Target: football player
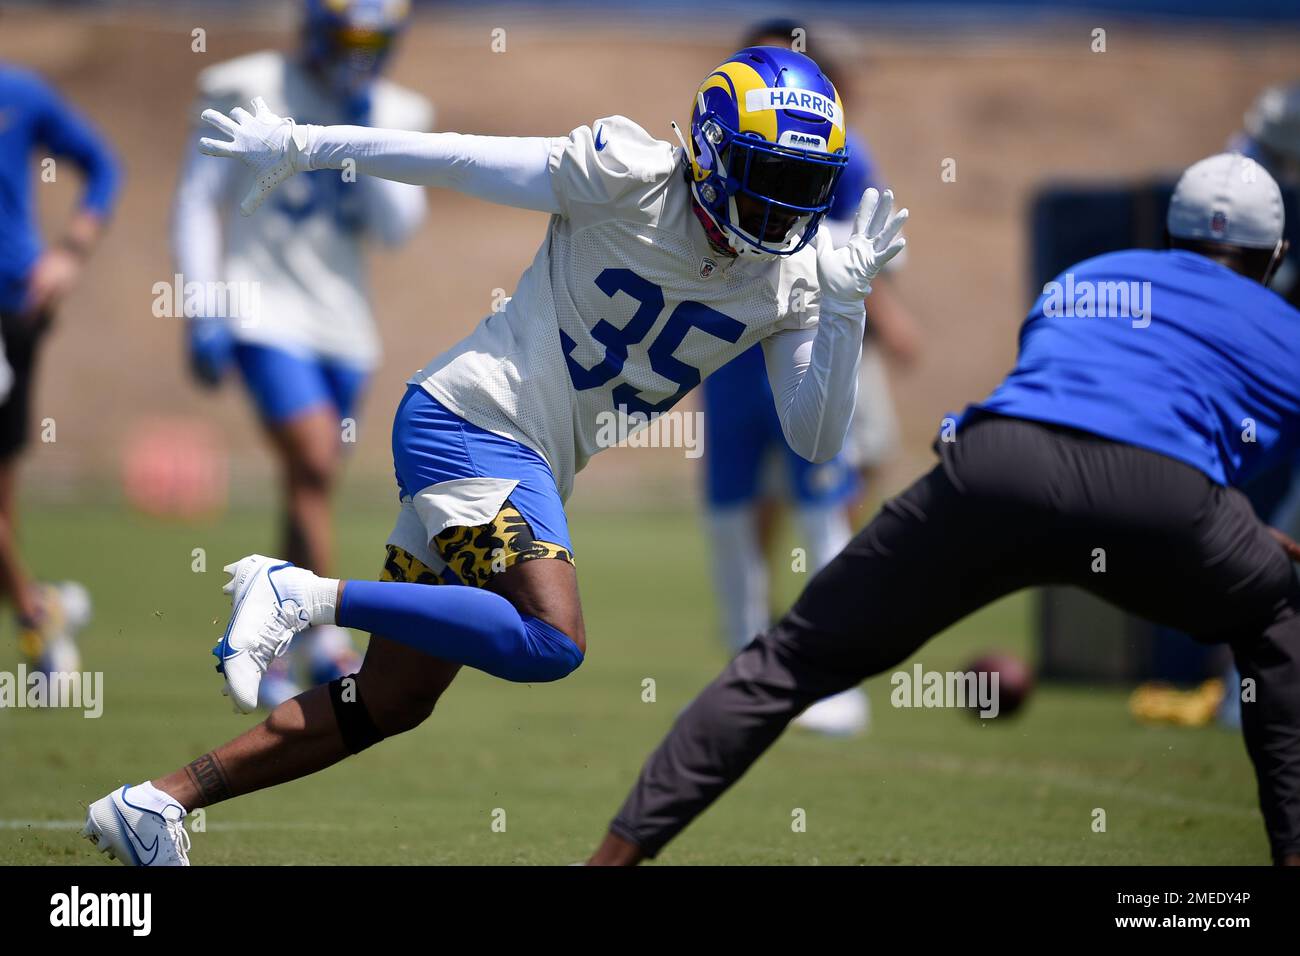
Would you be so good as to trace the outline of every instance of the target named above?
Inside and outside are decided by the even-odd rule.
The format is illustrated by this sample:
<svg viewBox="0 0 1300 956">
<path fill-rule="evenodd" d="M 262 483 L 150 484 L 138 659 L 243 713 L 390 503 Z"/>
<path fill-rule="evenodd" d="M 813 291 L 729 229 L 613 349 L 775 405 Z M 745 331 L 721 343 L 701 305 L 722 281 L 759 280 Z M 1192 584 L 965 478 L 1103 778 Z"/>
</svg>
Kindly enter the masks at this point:
<svg viewBox="0 0 1300 956">
<path fill-rule="evenodd" d="M 745 48 L 711 73 L 696 93 L 688 139 L 679 150 L 617 115 L 556 138 L 503 138 L 295 124 L 257 100 L 253 110 L 203 114 L 223 135 L 202 140 L 203 152 L 244 161 L 256 180 L 242 207 L 249 214 L 296 172 L 354 166 L 366 175 L 441 187 L 551 215 L 545 240 L 505 308 L 412 378 L 396 413 L 392 440 L 401 503 L 381 582 L 335 580 L 256 554 L 229 566 L 233 614 L 217 650 L 229 695 L 241 712 L 253 708 L 265 668 L 306 626 L 333 623 L 374 634 L 360 673 L 305 692 L 277 707 L 261 725 L 173 773 L 110 794 L 90 807 L 85 834 L 129 863 L 186 861 L 184 813 L 316 771 L 422 722 L 463 664 L 514 682 L 552 681 L 580 666 L 587 647 L 564 505 L 576 473 L 600 449 L 608 415 L 638 426 L 672 407 L 710 372 L 760 342 L 787 442 L 811 461 L 825 461 L 838 452 L 852 414 L 867 292 L 880 267 L 902 250 L 906 210 L 893 213 L 890 193 L 865 192 L 849 242 L 836 249 L 821 227 L 847 159 L 841 98 L 812 60 L 786 49 Z"/>
<path fill-rule="evenodd" d="M 105 139 L 47 83 L 33 74 L 0 62 L 0 333 L 6 358 L 0 400 L 0 590 L 12 603 L 18 619 L 21 650 L 29 665 L 46 672 L 75 671 L 81 666 L 73 635 L 89 621 L 89 597 L 81 585 L 70 582 L 58 585 L 34 583 L 23 563 L 15 539 L 17 463 L 29 437 L 32 395 L 37 359 L 58 307 L 77 283 L 85 263 L 97 245 L 118 198 L 120 175 L 117 161 Z M 45 172 L 56 171 L 58 163 L 67 161 L 83 175 L 85 183 L 80 201 L 57 241 L 44 245 L 37 227 L 31 163 L 40 156 Z"/>
<path fill-rule="evenodd" d="M 1283 199 L 1289 212 L 1295 211 L 1297 194 L 1300 190 L 1300 82 L 1268 88 L 1261 93 L 1244 116 L 1243 130 L 1233 137 L 1228 147 L 1255 160 L 1275 178 L 1283 192 Z M 1298 224 L 1289 220 L 1287 224 L 1287 237 L 1291 244 L 1287 258 L 1281 264 L 1269 285 L 1292 304 L 1300 307 L 1300 243 L 1296 242 Z"/>
<path fill-rule="evenodd" d="M 880 346 L 905 362 L 914 358 L 917 337 L 913 320 L 892 289 L 891 274 L 902 258 L 895 258 L 874 284 L 859 372 L 858 400 L 843 451 L 824 463 L 812 463 L 794 452 L 785 441 L 767 380 L 762 349 L 756 345 L 705 380 L 702 387 L 705 428 L 704 484 L 715 591 L 729 648 L 734 654 L 771 624 L 769 561 L 780 503 L 790 503 L 809 572 L 814 573 L 841 550 L 853 534 L 850 513 L 869 475 L 891 455 L 898 431 Z M 839 245 L 848 239 L 861 194 L 869 187 L 884 188 L 866 142 L 850 128 L 845 136 L 849 157 L 826 218 L 832 240 Z M 861 688 L 852 688 L 809 707 L 795 722 L 799 727 L 836 737 L 864 731 L 869 719 L 868 699 Z M 806 51 L 811 41 L 806 27 L 790 19 L 774 19 L 755 24 L 742 45 L 791 47 L 799 40 Z M 836 74 L 820 51 L 816 62 L 829 77 Z"/>
<path fill-rule="evenodd" d="M 173 205 L 173 249 L 183 279 L 211 290 L 198 314 L 187 316 L 190 366 L 199 382 L 214 387 L 236 367 L 268 436 L 281 470 L 285 513 L 283 555 L 300 566 L 326 574 L 331 563 L 330 499 L 366 380 L 380 357 L 367 289 L 364 248 L 369 239 L 399 245 L 420 225 L 425 213 L 424 191 L 415 185 L 329 171 L 310 172 L 278 191 L 254 216 L 240 217 L 236 206 L 252 179 L 247 169 L 200 153 L 195 131 Z M 299 50 L 292 54 L 265 50 L 212 66 L 200 73 L 197 116 L 205 108 L 227 111 L 259 94 L 271 109 L 305 122 L 429 130 L 433 108 L 423 97 L 379 77 L 408 18 L 407 0 L 306 0 Z M 355 669 L 356 655 L 344 630 L 322 626 L 294 649 L 313 685 Z M 274 667 L 262 687 L 262 705 L 269 708 L 299 692 L 285 658 Z"/>
</svg>

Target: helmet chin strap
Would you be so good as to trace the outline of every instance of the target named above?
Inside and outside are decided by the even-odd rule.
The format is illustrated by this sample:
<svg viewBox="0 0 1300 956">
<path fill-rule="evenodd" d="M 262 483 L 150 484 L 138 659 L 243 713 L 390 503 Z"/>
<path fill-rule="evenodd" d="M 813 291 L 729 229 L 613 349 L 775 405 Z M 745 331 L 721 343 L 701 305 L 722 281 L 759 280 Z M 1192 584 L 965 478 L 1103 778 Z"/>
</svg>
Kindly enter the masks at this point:
<svg viewBox="0 0 1300 956">
<path fill-rule="evenodd" d="M 687 183 L 690 194 L 691 208 L 702 228 L 710 247 L 716 254 L 730 258 L 736 258 L 738 254 L 728 240 L 725 233 L 712 218 L 696 197 L 694 187 L 692 183 L 689 166 L 683 164 L 683 176 Z M 673 124 L 675 130 L 677 124 Z"/>
<path fill-rule="evenodd" d="M 725 230 L 720 227 L 707 210 L 698 200 L 690 174 L 689 165 L 683 164 L 684 177 L 690 187 L 692 209 L 703 228 L 710 246 L 715 253 L 731 258 L 743 258 L 753 260 L 777 259 L 777 254 L 760 250 L 743 243 L 739 248 L 732 244 Z M 690 156 L 682 131 L 675 121 L 670 121 L 670 125 L 676 135 L 686 157 Z"/>
<path fill-rule="evenodd" d="M 691 202 L 692 210 L 703 228 L 710 247 L 714 252 L 729 258 L 737 258 L 739 254 L 727 239 L 726 234 L 709 215 L 696 198 L 692 189 Z"/>
<path fill-rule="evenodd" d="M 679 142 L 684 153 L 688 156 L 690 156 L 684 136 L 678 124 L 674 121 L 670 121 L 670 125 L 674 132 Z"/>
</svg>

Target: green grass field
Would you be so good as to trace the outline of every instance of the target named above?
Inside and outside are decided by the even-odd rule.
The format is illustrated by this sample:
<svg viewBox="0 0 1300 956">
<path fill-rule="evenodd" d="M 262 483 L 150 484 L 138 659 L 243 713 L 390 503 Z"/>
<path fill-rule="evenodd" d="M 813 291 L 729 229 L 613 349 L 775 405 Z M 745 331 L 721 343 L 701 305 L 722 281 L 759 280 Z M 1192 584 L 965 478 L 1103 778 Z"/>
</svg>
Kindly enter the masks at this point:
<svg viewBox="0 0 1300 956">
<path fill-rule="evenodd" d="M 195 864 L 563 864 L 582 859 L 599 838 L 641 764 L 678 712 L 723 664 L 700 530 L 691 513 L 623 515 L 578 512 L 574 527 L 590 646 L 588 660 L 573 677 L 552 685 L 524 687 L 465 672 L 424 726 L 314 777 L 213 808 L 192 841 Z M 1266 843 L 1255 802 L 1253 777 L 1239 737 L 1231 732 L 1138 726 L 1128 717 L 1122 691 L 1047 687 L 1015 721 L 981 722 L 951 711 L 891 709 L 887 676 L 872 680 L 873 727 L 865 738 L 832 741 L 792 732 L 734 789 L 659 858 L 670 864 L 1024 864 L 1268 863 Z M 236 512 L 207 527 L 174 526 L 107 508 L 32 509 L 23 530 L 32 564 L 44 576 L 83 580 L 96 600 L 96 618 L 82 645 L 86 668 L 105 672 L 105 713 L 96 721 L 68 711 L 0 710 L 0 864 L 94 864 L 102 859 L 76 833 L 87 803 L 113 788 L 171 770 L 251 724 L 231 712 L 208 652 L 225 623 L 222 563 L 252 551 L 275 547 L 270 513 Z M 932 642 L 919 656 L 927 669 L 955 669 L 988 647 L 1028 650 L 1028 601 L 1020 595 L 987 610 Z M 380 567 L 387 511 L 341 514 L 339 571 L 372 578 Z M 6 624 L 0 671 L 18 664 L 11 624 Z M 207 549 L 207 573 L 192 572 L 192 549 Z M 791 832 L 794 808 L 806 810 L 807 832 Z M 657 683 L 657 703 L 642 703 L 642 680 Z M 1107 833 L 1092 833 L 1092 810 L 1107 813 Z M 493 832 L 493 811 L 505 810 L 506 832 Z M 791 597 L 800 585 L 791 573 L 781 587 Z"/>
</svg>

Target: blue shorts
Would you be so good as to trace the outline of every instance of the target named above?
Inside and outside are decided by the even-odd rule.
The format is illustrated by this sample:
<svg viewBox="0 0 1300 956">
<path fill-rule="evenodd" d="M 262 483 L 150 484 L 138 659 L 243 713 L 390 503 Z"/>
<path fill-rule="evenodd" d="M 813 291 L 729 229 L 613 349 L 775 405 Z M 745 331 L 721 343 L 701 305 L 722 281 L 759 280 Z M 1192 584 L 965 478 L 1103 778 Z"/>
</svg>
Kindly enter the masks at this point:
<svg viewBox="0 0 1300 956">
<path fill-rule="evenodd" d="M 454 414 L 418 385 L 410 385 L 395 414 L 392 441 L 395 470 L 402 510 L 389 544 L 442 575 L 444 565 L 459 583 L 485 587 L 494 575 L 520 562 L 542 557 L 574 562 L 567 520 L 553 474 L 542 456 L 526 445 L 478 427 Z"/>
<path fill-rule="evenodd" d="M 833 506 L 849 502 L 858 492 L 859 476 L 841 453 L 826 463 L 813 464 L 792 451 L 784 438 L 768 378 L 761 344 L 755 346 L 704 379 L 706 497 L 710 507 L 721 508 L 749 503 L 760 497 L 765 462 L 773 452 L 782 455 L 791 491 L 795 501 L 804 506 Z"/>
<path fill-rule="evenodd" d="M 238 343 L 235 352 L 235 359 L 260 415 L 267 423 L 280 424 L 319 407 L 333 407 L 340 419 L 352 417 L 368 379 L 368 373 L 344 362 L 301 352 L 252 343 Z"/>
</svg>

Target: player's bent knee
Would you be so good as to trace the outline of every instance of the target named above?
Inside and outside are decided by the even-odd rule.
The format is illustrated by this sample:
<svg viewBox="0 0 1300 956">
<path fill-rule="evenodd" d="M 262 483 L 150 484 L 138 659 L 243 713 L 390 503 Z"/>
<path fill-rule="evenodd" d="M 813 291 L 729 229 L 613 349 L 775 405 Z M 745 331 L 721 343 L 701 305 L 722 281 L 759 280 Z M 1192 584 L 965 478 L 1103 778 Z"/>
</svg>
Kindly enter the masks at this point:
<svg viewBox="0 0 1300 956">
<path fill-rule="evenodd" d="M 509 662 L 509 674 L 499 675 L 516 682 L 548 682 L 558 680 L 573 672 L 584 661 L 584 651 L 573 638 L 560 629 L 540 618 L 521 614 L 524 654 Z"/>
<path fill-rule="evenodd" d="M 385 699 L 379 702 L 372 702 L 368 709 L 374 722 L 385 738 L 405 733 L 418 727 L 433 714 L 438 698 L 436 694 L 408 695 L 399 699 Z"/>
<path fill-rule="evenodd" d="M 379 742 L 391 734 L 382 732 L 372 718 L 370 711 L 362 698 L 356 675 L 349 675 L 330 682 L 328 686 L 333 711 L 344 743 L 349 753 L 356 754 Z"/>
</svg>

